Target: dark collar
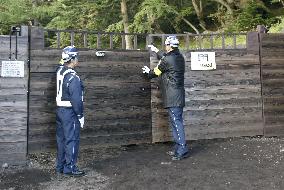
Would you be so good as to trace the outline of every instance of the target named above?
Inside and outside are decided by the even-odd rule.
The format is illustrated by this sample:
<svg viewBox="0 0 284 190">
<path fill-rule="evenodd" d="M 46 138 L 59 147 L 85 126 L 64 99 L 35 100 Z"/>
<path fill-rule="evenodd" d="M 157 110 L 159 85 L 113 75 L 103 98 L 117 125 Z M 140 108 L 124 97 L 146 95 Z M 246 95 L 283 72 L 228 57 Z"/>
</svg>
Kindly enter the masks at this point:
<svg viewBox="0 0 284 190">
<path fill-rule="evenodd" d="M 172 51 L 165 53 L 168 55 L 173 55 L 171 54 L 175 55 L 180 54 L 180 53 L 179 49 L 173 49 Z"/>
</svg>

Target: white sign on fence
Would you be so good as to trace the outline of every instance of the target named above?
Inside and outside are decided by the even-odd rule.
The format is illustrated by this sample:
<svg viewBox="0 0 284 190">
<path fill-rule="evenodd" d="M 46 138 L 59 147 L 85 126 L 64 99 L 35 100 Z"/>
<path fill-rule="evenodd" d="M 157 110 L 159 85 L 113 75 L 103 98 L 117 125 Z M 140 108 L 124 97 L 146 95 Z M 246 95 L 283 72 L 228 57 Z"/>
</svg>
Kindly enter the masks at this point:
<svg viewBox="0 0 284 190">
<path fill-rule="evenodd" d="M 24 77 L 24 61 L 2 61 L 2 65 L 1 74 L 2 77 Z"/>
<path fill-rule="evenodd" d="M 191 70 L 212 70 L 216 69 L 215 52 L 191 52 Z"/>
</svg>

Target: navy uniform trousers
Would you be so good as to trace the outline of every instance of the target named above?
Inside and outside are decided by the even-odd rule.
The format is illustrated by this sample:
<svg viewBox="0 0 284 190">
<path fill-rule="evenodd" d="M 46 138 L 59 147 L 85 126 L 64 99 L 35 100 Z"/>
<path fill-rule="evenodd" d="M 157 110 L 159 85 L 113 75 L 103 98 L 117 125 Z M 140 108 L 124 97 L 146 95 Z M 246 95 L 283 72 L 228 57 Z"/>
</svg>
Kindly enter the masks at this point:
<svg viewBox="0 0 284 190">
<path fill-rule="evenodd" d="M 69 173 L 77 170 L 76 166 L 78 155 L 79 146 L 80 128 L 80 123 L 75 113 L 72 108 L 64 107 L 58 107 L 56 111 L 57 111 L 56 118 L 57 130 L 56 128 L 57 150 L 57 164 L 56 168 L 57 172 Z"/>
<path fill-rule="evenodd" d="M 173 136 L 175 144 L 174 149 L 175 154 L 180 156 L 185 154 L 188 152 L 188 148 L 186 144 L 184 128 L 183 121 L 183 116 L 182 118 L 183 112 L 183 108 L 181 107 L 170 107 L 169 109 L 168 107 L 169 120 L 172 131 Z"/>
</svg>

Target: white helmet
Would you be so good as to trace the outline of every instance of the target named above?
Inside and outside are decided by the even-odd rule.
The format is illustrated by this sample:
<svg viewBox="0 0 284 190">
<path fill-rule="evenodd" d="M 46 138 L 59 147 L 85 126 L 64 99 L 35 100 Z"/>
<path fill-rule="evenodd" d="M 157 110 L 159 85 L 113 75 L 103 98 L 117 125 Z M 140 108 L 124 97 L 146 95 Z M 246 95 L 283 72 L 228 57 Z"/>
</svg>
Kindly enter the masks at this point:
<svg viewBox="0 0 284 190">
<path fill-rule="evenodd" d="M 64 48 L 62 54 L 62 62 L 65 63 L 73 59 L 78 58 L 78 52 L 77 48 L 74 47 L 76 46 L 68 46 Z"/>
<path fill-rule="evenodd" d="M 170 45 L 172 47 L 178 47 L 179 45 L 179 41 L 176 36 L 168 36 L 165 41 L 165 45 Z"/>
</svg>

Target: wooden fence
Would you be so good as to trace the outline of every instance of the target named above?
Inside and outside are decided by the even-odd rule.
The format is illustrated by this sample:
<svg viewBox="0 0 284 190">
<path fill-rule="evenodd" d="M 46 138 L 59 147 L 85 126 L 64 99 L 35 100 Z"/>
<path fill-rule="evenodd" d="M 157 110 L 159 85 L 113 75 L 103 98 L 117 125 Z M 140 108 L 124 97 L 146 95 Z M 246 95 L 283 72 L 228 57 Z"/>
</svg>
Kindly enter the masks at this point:
<svg viewBox="0 0 284 190">
<path fill-rule="evenodd" d="M 186 135 L 186 139 L 190 140 L 201 139 L 223 138 L 230 137 L 263 135 L 262 114 L 261 87 L 260 78 L 260 67 L 258 55 L 254 53 L 250 53 L 245 49 L 239 50 L 216 51 L 216 57 L 217 69 L 210 71 L 191 71 L 190 52 L 183 52 L 186 59 L 185 88 L 186 94 L 186 105 L 184 109 L 184 122 Z M 160 93 L 157 89 L 157 84 L 155 80 L 152 84 L 152 127 L 153 141 L 155 142 L 171 140 L 171 136 L 167 121 L 167 114 L 163 109 L 160 97 Z M 151 64 L 156 66 L 157 60 L 153 58 Z"/>
<path fill-rule="evenodd" d="M 283 34 L 260 34 L 256 32 L 246 34 L 247 42 L 245 47 L 229 48 L 225 45 L 220 48 L 191 50 L 183 49 L 183 53 L 186 59 L 185 87 L 186 91 L 186 106 L 184 110 L 184 121 L 188 140 L 262 135 L 269 136 L 280 136 L 284 134 L 284 105 L 284 92 L 283 83 L 284 79 L 283 64 L 284 58 L 283 53 L 284 45 Z M 157 64 L 157 60 L 147 51 L 136 51 L 114 50 L 105 52 L 105 57 L 96 57 L 96 50 L 88 49 L 80 49 L 80 64 L 78 71 L 86 87 L 86 125 L 82 132 L 81 147 L 112 144 L 130 144 L 166 141 L 171 140 L 171 134 L 168 127 L 167 115 L 162 106 L 161 95 L 157 87 L 156 79 L 151 82 L 142 76 L 141 67 L 145 65 L 153 67 Z M 44 31 L 31 28 L 30 39 L 26 31 L 21 32 L 23 36 L 19 37 L 18 60 L 25 60 L 25 78 L 0 78 L 0 112 L 1 116 L 0 127 L 0 163 L 9 162 L 24 161 L 27 152 L 42 151 L 55 148 L 55 69 L 61 54 L 61 49 L 48 49 L 44 47 Z M 216 52 L 217 69 L 212 71 L 191 71 L 190 51 L 212 51 Z M 0 60 L 9 60 L 9 37 L 0 35 Z"/>
<path fill-rule="evenodd" d="M 149 65 L 149 56 L 148 52 L 133 51 L 129 52 L 124 51 L 106 52 L 104 57 L 97 57 L 93 49 L 88 51 L 80 51 L 80 64 L 78 68 L 78 72 L 84 82 L 85 88 L 85 126 L 81 133 L 81 138 L 80 142 L 82 147 L 101 145 L 133 144 L 140 143 L 150 143 L 152 138 L 151 134 L 150 89 L 150 84 L 143 76 L 141 72 L 143 65 Z M 61 50 L 31 50 L 30 90 L 29 102 L 30 104 L 29 123 L 29 148 L 30 152 L 47 150 L 51 148 L 54 149 L 56 143 L 55 138 L 55 112 L 56 108 L 55 103 L 55 86 L 56 88 L 55 70 L 61 55 Z"/>
</svg>

